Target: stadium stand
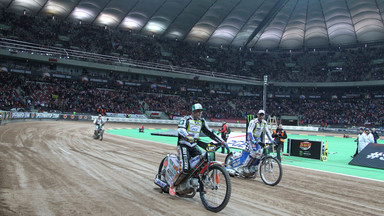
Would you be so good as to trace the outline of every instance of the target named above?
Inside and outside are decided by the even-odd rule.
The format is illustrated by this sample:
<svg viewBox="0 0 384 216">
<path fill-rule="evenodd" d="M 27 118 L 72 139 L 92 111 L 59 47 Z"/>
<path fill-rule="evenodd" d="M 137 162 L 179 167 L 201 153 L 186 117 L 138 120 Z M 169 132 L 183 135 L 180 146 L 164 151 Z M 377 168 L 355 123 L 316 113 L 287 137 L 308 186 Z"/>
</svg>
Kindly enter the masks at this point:
<svg viewBox="0 0 384 216">
<path fill-rule="evenodd" d="M 212 75 L 219 74 L 228 78 L 232 76 L 255 78 L 260 81 L 264 75 L 269 75 L 272 82 L 321 82 L 375 81 L 384 79 L 384 63 L 382 59 L 383 45 L 379 44 L 341 48 L 332 47 L 321 50 L 297 50 L 293 51 L 283 50 L 268 51 L 252 50 L 235 50 L 227 48 L 213 48 L 203 44 L 195 44 L 139 35 L 128 31 L 105 28 L 88 24 L 73 23 L 63 20 L 47 17 L 22 15 L 18 16 L 11 12 L 1 11 L 0 16 L 2 49 L 12 43 L 12 52 L 30 52 L 38 46 L 41 51 L 40 55 L 45 55 L 44 48 L 49 47 L 75 53 L 78 60 L 108 64 L 118 61 L 136 62 L 145 65 L 152 65 L 162 71 L 162 65 L 172 68 L 180 68 L 191 73 L 204 72 Z M 62 53 L 49 53 L 52 57 L 51 64 L 9 58 L 1 60 L 0 65 L 7 70 L 1 72 L 0 105 L 2 109 L 18 108 L 35 109 L 40 111 L 79 112 L 96 113 L 98 109 L 119 113 L 141 114 L 148 110 L 166 112 L 170 117 L 188 115 L 190 104 L 198 101 L 206 107 L 205 116 L 211 120 L 230 119 L 244 119 L 247 113 L 254 113 L 262 107 L 262 88 L 258 86 L 240 86 L 203 81 L 186 79 L 136 75 L 106 71 L 102 72 L 80 67 L 66 69 L 55 64 L 55 58 L 69 57 Z M 381 90 L 373 87 L 351 87 L 347 91 L 343 88 L 288 87 L 270 86 L 267 105 L 269 115 L 286 116 L 299 116 L 301 125 L 368 125 L 383 126 L 383 106 Z M 95 82 L 78 79 L 78 77 L 86 77 L 90 79 L 102 79 L 106 82 Z M 32 71 L 32 74 L 17 74 L 17 70 Z M 72 78 L 51 77 L 53 73 Z M 121 85 L 124 81 L 135 85 Z M 122 80 L 120 84 L 115 80 Z"/>
</svg>

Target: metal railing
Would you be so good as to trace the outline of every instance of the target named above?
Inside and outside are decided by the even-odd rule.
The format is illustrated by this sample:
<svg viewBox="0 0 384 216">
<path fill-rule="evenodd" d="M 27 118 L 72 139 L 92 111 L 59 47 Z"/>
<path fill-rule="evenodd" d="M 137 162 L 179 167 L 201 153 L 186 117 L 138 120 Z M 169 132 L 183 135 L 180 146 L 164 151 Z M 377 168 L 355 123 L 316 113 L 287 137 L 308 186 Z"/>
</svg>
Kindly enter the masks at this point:
<svg viewBox="0 0 384 216">
<path fill-rule="evenodd" d="M 78 50 L 61 48 L 59 47 L 48 46 L 27 42 L 2 37 L 0 40 L 0 49 L 6 49 L 12 52 L 23 52 L 35 55 L 42 55 L 59 59 L 68 59 L 112 65 L 125 66 L 158 71 L 168 72 L 198 76 L 203 76 L 235 80 L 248 81 L 259 81 L 254 78 L 232 74 L 216 72 L 176 66 L 165 64 L 143 61 L 109 55 L 86 52 Z"/>
</svg>

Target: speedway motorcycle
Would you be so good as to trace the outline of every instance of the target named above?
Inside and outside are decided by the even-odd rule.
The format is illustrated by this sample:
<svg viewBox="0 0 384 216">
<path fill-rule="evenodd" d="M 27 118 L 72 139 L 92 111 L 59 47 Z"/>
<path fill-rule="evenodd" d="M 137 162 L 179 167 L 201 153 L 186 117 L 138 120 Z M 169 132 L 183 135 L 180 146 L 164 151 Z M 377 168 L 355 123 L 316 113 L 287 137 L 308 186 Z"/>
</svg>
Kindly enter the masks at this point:
<svg viewBox="0 0 384 216">
<path fill-rule="evenodd" d="M 103 130 L 103 125 L 105 124 L 101 124 L 97 125 L 97 133 L 93 135 L 94 140 L 95 139 L 99 139 L 101 140 L 103 139 L 103 135 L 104 131 Z"/>
<path fill-rule="evenodd" d="M 228 172 L 232 176 L 247 178 L 256 178 L 259 170 L 260 172 L 260 176 L 263 182 L 268 185 L 273 186 L 277 185 L 280 181 L 283 173 L 281 164 L 276 158 L 271 155 L 267 153 L 269 148 L 274 146 L 267 144 L 259 143 L 264 149 L 263 153 L 260 159 L 254 158 L 250 165 L 246 167 L 242 165 L 250 153 L 249 146 L 241 152 L 234 151 L 228 154 L 225 159 L 225 166 Z"/>
<path fill-rule="evenodd" d="M 197 192 L 199 192 L 201 200 L 206 209 L 213 212 L 218 212 L 225 208 L 231 196 L 231 186 L 230 177 L 222 163 L 215 161 L 215 152 L 220 146 L 221 144 L 209 143 L 206 148 L 204 153 L 203 153 L 190 159 L 190 172 L 181 183 L 175 186 L 175 192 L 179 197 L 193 198 Z M 171 182 L 179 168 L 179 157 L 173 154 L 168 154 L 161 162 L 154 183 L 159 186 L 164 193 L 169 193 L 169 187 Z"/>
</svg>

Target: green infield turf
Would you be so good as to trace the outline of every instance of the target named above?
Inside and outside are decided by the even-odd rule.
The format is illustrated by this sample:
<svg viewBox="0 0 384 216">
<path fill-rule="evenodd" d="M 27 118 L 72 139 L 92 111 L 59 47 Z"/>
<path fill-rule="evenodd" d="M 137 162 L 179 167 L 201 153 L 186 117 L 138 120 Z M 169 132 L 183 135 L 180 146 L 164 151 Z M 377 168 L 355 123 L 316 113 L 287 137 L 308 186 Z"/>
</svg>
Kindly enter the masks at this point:
<svg viewBox="0 0 384 216">
<path fill-rule="evenodd" d="M 282 163 L 283 164 L 306 168 L 348 175 L 384 181 L 384 170 L 380 169 L 349 165 L 348 164 L 352 159 L 350 156 L 354 154 L 356 150 L 356 142 L 354 142 L 354 138 L 347 138 L 327 136 L 301 135 L 292 134 L 288 136 L 288 138 L 295 139 L 307 139 L 317 141 L 327 141 L 329 155 L 327 161 L 323 161 L 299 157 L 288 156 L 284 156 Z M 133 129 L 115 128 L 117 129 L 110 129 L 106 131 L 108 133 L 118 135 L 159 142 L 177 146 L 176 145 L 177 141 L 177 137 L 157 136 L 150 135 L 154 132 L 162 132 L 169 129 L 145 129 L 145 133 L 139 133 L 137 128 Z M 286 152 L 287 144 L 283 147 L 285 148 L 284 152 Z M 383 140 L 379 140 L 379 143 L 384 143 Z M 207 138 L 203 138 L 203 139 L 210 140 Z M 236 148 L 231 150 L 237 150 Z"/>
</svg>

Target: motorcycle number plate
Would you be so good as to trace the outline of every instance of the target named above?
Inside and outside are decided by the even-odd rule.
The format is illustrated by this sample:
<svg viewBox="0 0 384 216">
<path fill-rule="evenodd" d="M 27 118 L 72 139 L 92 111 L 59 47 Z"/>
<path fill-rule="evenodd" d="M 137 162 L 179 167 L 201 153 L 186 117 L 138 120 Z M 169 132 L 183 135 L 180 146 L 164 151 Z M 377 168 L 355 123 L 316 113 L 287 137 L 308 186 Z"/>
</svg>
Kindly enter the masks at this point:
<svg viewBox="0 0 384 216">
<path fill-rule="evenodd" d="M 233 168 L 235 168 L 241 165 L 241 163 L 240 158 L 236 158 L 235 160 L 234 158 L 232 165 L 233 163 Z"/>
</svg>

